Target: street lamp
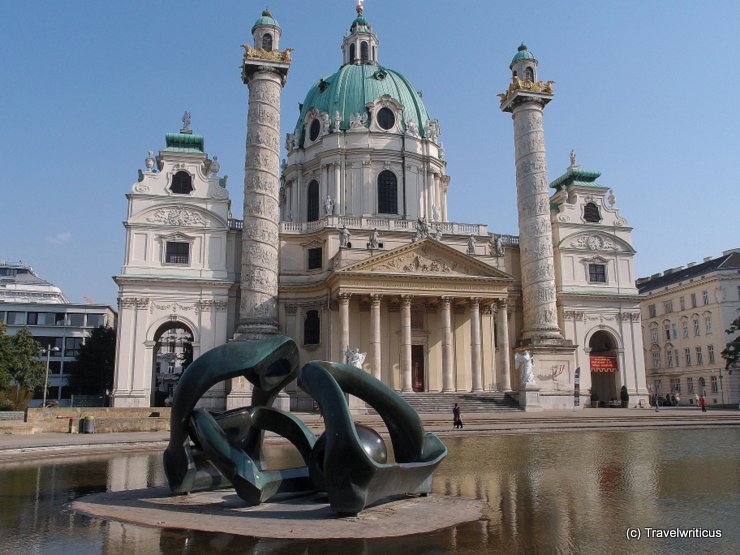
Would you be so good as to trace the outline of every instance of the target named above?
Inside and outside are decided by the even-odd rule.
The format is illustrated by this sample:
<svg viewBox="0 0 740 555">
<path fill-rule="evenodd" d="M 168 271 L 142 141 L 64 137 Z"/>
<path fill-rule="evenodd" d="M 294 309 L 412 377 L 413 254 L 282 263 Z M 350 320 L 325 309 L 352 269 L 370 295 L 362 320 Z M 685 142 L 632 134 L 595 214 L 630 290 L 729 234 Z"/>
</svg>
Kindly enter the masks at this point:
<svg viewBox="0 0 740 555">
<path fill-rule="evenodd" d="M 46 348 L 42 349 L 42 353 L 46 354 L 46 361 L 45 382 L 44 386 L 42 408 L 46 406 L 47 395 L 48 381 L 50 361 L 51 352 L 59 352 L 60 348 L 56 346 L 52 347 L 49 343 Z"/>
</svg>

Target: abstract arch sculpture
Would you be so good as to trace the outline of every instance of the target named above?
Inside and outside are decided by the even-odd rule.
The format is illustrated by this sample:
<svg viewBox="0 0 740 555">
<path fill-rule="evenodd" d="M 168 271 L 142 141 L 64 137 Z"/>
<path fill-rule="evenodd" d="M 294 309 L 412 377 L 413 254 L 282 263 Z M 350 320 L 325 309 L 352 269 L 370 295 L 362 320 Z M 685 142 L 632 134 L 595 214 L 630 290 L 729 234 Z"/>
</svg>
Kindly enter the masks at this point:
<svg viewBox="0 0 740 555">
<path fill-rule="evenodd" d="M 164 465 L 171 491 L 178 494 L 233 486 L 238 496 L 251 505 L 259 504 L 276 493 L 326 491 L 332 510 L 338 513 L 356 514 L 369 504 L 387 496 L 401 494 L 425 494 L 431 491 L 432 473 L 447 454 L 446 446 L 433 434 L 425 433 L 417 413 L 395 392 L 373 377 L 350 365 L 313 361 L 298 372 L 298 350 L 292 339 L 281 335 L 261 340 L 232 342 L 208 351 L 192 363 L 184 373 L 174 393 L 169 444 L 164 454 Z M 319 439 L 293 414 L 271 407 L 279 392 L 297 376 L 299 386 L 319 403 L 327 430 Z M 253 384 L 252 405 L 217 414 L 196 408 L 197 402 L 207 390 L 221 381 L 242 376 Z M 264 430 L 280 434 L 296 446 L 306 466 L 285 470 L 264 470 L 261 451 Z M 344 394 L 354 395 L 372 406 L 382 418 L 389 432 L 396 463 L 385 462 L 385 447 L 375 431 L 354 424 Z"/>
</svg>

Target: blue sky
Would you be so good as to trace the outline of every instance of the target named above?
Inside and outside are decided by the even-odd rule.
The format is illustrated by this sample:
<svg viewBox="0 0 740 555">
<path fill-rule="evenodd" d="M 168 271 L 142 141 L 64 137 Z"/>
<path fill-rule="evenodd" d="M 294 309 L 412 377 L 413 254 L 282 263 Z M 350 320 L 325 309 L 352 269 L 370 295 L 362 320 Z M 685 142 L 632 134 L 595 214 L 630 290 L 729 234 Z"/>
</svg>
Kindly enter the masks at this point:
<svg viewBox="0 0 740 555">
<path fill-rule="evenodd" d="M 632 227 L 638 278 L 740 246 L 740 114 L 736 97 L 740 88 L 740 4 L 736 1 L 515 2 L 430 0 L 426 2 L 366 0 L 365 15 L 380 39 L 379 63 L 402 72 L 421 91 L 430 115 L 440 120 L 451 179 L 448 210 L 451 221 L 489 224 L 489 231 L 517 234 L 511 116 L 499 112 L 496 94 L 506 88 L 510 76 L 508 65 L 522 40 L 539 59 L 539 78 L 555 80 L 556 95 L 544 114 L 550 180 L 564 173 L 572 147 L 582 168 L 602 171 L 600 183 L 613 188 L 621 213 Z M 228 180 L 234 216 L 241 217 L 247 90 L 240 80 L 241 49 L 265 3 L 238 1 L 101 2 L 72 0 L 23 2 L 4 2 L 0 28 L 3 55 L 0 59 L 0 150 L 3 162 L 0 183 L 0 259 L 24 261 L 79 303 L 85 294 L 98 302 L 116 305 L 117 288 L 111 278 L 122 267 L 126 198 L 148 151 L 164 148 L 164 134 L 180 129 L 182 112 L 191 111 L 194 132 L 205 135 L 207 153 L 218 156 Z M 341 38 L 355 16 L 353 0 L 300 2 L 275 0 L 268 5 L 283 29 L 282 47 L 294 47 L 293 62 L 282 100 L 282 134 L 293 129 L 304 96 L 314 81 L 339 69 Z"/>
</svg>

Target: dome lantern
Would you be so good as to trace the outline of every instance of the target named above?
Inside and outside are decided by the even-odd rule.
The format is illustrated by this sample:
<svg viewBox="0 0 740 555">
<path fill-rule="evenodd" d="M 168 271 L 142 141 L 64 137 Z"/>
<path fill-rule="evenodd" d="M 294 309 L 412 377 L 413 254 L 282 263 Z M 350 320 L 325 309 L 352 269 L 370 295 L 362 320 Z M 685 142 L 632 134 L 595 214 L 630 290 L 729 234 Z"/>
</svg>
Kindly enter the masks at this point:
<svg viewBox="0 0 740 555">
<path fill-rule="evenodd" d="M 363 15 L 364 9 L 362 4 L 362 0 L 358 0 L 356 8 L 357 16 L 352 23 L 347 34 L 345 36 L 342 44 L 343 58 L 343 65 L 351 64 L 370 65 L 377 65 L 377 57 L 378 41 L 377 36 L 373 33 L 372 28 Z"/>
<path fill-rule="evenodd" d="M 273 17 L 269 9 L 265 9 L 252 27 L 252 31 L 254 42 L 254 47 L 268 51 L 279 50 L 279 42 L 281 35 L 281 29 L 278 23 Z"/>
<path fill-rule="evenodd" d="M 532 52 L 529 51 L 526 45 L 522 42 L 518 48 L 509 67 L 512 71 L 512 78 L 517 77 L 523 81 L 537 82 L 537 66 L 538 62 Z"/>
</svg>

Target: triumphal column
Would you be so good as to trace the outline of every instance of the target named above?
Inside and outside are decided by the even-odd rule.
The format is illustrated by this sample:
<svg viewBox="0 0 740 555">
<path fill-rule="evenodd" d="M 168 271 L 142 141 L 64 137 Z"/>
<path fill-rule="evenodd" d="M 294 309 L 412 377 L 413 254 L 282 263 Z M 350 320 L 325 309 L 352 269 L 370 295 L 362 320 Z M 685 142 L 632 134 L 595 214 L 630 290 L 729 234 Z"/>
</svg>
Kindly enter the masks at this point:
<svg viewBox="0 0 740 555">
<path fill-rule="evenodd" d="M 269 10 L 265 10 L 252 28 L 253 46 L 243 45 L 242 79 L 249 89 L 244 192 L 239 318 L 233 340 L 242 341 L 261 339 L 278 333 L 279 208 L 280 168 L 280 110 L 282 89 L 286 82 L 291 60 L 290 49 L 280 51 L 279 46 L 281 29 Z M 249 404 L 251 385 L 243 378 L 234 378 L 227 400 L 227 409 Z"/>
<path fill-rule="evenodd" d="M 242 78 L 249 90 L 244 191 L 244 220 L 242 236 L 241 277 L 240 289 L 241 295 L 239 321 L 234 338 L 238 340 L 258 339 L 278 333 L 278 261 L 280 150 L 280 103 L 282 89 L 286 81 L 291 59 L 289 50 L 279 51 L 280 28 L 267 9 L 252 27 L 254 46 L 244 45 L 245 50 L 242 67 Z"/>
<path fill-rule="evenodd" d="M 570 367 L 574 350 L 571 342 L 565 341 L 558 325 L 558 318 L 549 193 L 543 123 L 544 108 L 553 97 L 552 81 L 543 82 L 537 78 L 537 60 L 523 43 L 511 62 L 512 80 L 507 90 L 499 96 L 501 100 L 500 110 L 513 114 L 514 134 L 523 313 L 523 327 L 518 351 L 529 351 L 535 360 L 535 374 L 540 376 L 537 387 L 550 387 L 550 368 L 565 361 Z M 520 405 L 536 409 L 540 401 L 531 395 L 529 400 L 523 398 L 526 390 L 535 390 L 535 385 L 520 384 Z M 562 399 L 547 399 L 558 404 L 573 404 L 564 394 Z"/>
</svg>

